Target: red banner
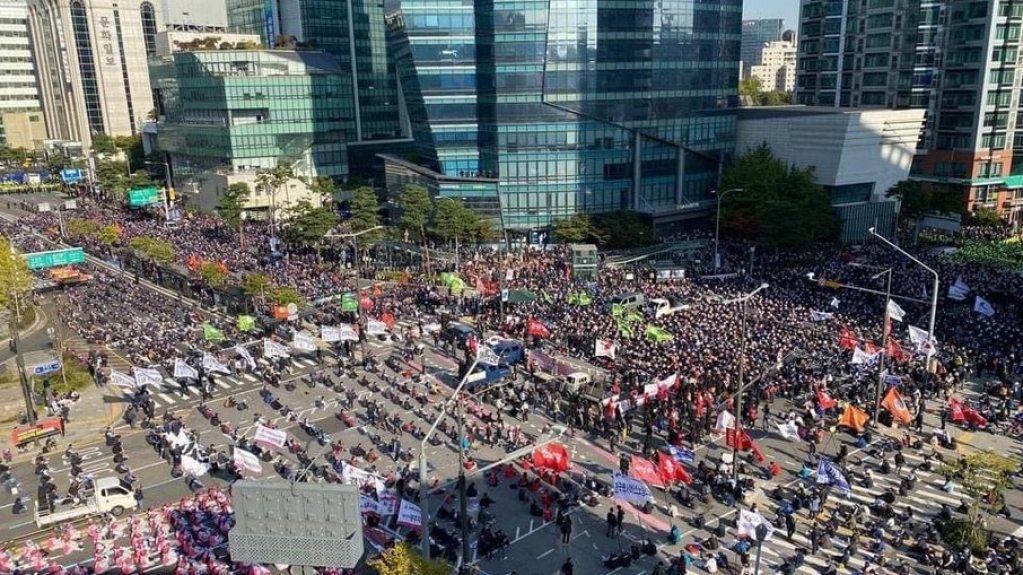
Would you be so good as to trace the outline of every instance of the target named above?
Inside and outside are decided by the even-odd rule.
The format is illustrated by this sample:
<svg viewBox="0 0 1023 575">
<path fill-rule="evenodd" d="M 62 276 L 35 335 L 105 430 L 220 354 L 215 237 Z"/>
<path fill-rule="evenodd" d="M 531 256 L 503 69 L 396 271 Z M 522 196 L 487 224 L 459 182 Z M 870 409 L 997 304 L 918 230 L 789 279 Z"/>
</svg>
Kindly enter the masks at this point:
<svg viewBox="0 0 1023 575">
<path fill-rule="evenodd" d="M 527 325 L 527 334 L 534 337 L 541 338 L 550 338 L 550 330 L 541 322 L 533 318 L 529 318 Z"/>
<path fill-rule="evenodd" d="M 19 446 L 34 440 L 49 437 L 63 433 L 63 423 L 60 417 L 40 420 L 35 426 L 25 426 L 15 427 L 11 433 L 11 440 L 13 445 Z"/>
<path fill-rule="evenodd" d="M 846 327 L 842 327 L 839 332 L 839 346 L 848 349 L 855 349 L 857 346 L 857 336 L 852 330 Z"/>
<path fill-rule="evenodd" d="M 693 484 L 693 479 L 681 464 L 663 452 L 658 452 L 658 469 L 661 477 L 665 482 L 680 481 L 688 485 Z"/>
<path fill-rule="evenodd" d="M 533 462 L 538 467 L 549 469 L 558 472 L 566 471 L 570 465 L 570 457 L 566 448 L 562 445 L 553 443 L 534 448 L 533 453 Z"/>
<path fill-rule="evenodd" d="M 644 458 L 634 455 L 631 457 L 630 474 L 635 478 L 662 487 L 664 483 L 658 470 L 652 462 Z"/>
</svg>

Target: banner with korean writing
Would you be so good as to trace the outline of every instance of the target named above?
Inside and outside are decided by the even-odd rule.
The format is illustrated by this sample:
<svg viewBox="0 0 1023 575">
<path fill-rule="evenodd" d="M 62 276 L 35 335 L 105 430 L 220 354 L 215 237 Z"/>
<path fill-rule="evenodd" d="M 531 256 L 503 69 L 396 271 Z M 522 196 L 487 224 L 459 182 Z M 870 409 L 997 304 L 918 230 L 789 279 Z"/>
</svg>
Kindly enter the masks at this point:
<svg viewBox="0 0 1023 575">
<path fill-rule="evenodd" d="M 287 439 L 287 433 L 282 430 L 272 429 L 261 425 L 257 425 L 255 434 L 253 439 L 256 443 L 275 447 L 279 448 L 283 447 Z"/>
<path fill-rule="evenodd" d="M 621 500 L 632 503 L 644 504 L 654 500 L 653 494 L 647 485 L 641 481 L 619 473 L 614 473 L 613 480 L 614 497 Z"/>
<path fill-rule="evenodd" d="M 421 527 L 422 523 L 422 516 L 419 506 L 412 503 L 405 499 L 402 499 L 399 508 L 397 521 L 398 525 L 409 527 Z"/>
</svg>

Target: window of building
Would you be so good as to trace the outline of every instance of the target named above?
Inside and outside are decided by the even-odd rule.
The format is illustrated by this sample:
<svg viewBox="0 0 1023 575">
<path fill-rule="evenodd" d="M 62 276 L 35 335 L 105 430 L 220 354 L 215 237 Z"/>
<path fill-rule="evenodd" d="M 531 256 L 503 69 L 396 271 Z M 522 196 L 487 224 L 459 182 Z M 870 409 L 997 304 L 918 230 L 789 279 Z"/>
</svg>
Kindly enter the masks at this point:
<svg viewBox="0 0 1023 575">
<path fill-rule="evenodd" d="M 80 0 L 73 0 L 70 5 L 70 10 L 75 44 L 78 54 L 79 68 L 83 89 L 83 98 L 90 130 L 94 133 L 106 133 L 98 86 L 95 58 L 92 49 L 88 15 L 84 3 Z"/>
<path fill-rule="evenodd" d="M 141 23 L 146 49 L 147 56 L 153 56 L 156 52 L 156 42 L 157 26 L 154 7 L 150 2 L 145 2 L 140 5 Z"/>
<path fill-rule="evenodd" d="M 999 40 L 1007 40 L 1014 41 L 1020 39 L 1020 32 L 1021 28 L 1020 25 L 998 25 L 996 28 L 996 38 Z"/>
<path fill-rule="evenodd" d="M 892 13 L 884 13 L 880 14 L 873 14 L 868 17 L 866 23 L 868 29 L 888 28 L 892 27 L 893 21 L 893 17 Z"/>
<path fill-rule="evenodd" d="M 981 148 L 998 149 L 1005 149 L 1006 141 L 1006 136 L 1003 134 L 986 134 L 981 137 Z"/>
</svg>

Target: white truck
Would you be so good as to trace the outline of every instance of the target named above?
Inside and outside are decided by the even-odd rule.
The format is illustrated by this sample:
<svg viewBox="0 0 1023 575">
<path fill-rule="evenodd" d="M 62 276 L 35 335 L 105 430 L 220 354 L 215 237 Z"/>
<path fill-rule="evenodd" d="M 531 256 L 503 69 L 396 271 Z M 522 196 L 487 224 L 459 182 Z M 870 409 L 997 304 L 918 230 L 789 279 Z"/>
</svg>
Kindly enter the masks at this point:
<svg viewBox="0 0 1023 575">
<path fill-rule="evenodd" d="M 138 507 L 133 491 L 116 477 L 106 477 L 95 480 L 94 484 L 93 495 L 86 497 L 81 503 L 70 505 L 56 505 L 55 510 L 40 509 L 38 501 L 36 503 L 34 517 L 36 525 L 41 528 L 61 523 L 85 516 L 108 513 L 118 516 L 122 515 L 126 510 L 134 510 Z"/>
<path fill-rule="evenodd" d="M 653 298 L 649 300 L 649 308 L 650 313 L 655 319 L 667 316 L 679 311 L 688 310 L 691 306 L 687 304 L 682 304 L 676 305 L 667 299 L 663 298 Z"/>
</svg>

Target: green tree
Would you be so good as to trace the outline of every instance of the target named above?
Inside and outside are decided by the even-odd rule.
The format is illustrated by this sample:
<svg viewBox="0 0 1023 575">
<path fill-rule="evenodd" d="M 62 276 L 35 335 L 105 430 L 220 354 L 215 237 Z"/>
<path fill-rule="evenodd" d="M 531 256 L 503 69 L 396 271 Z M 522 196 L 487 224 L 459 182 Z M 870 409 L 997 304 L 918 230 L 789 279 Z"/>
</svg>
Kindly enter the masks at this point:
<svg viewBox="0 0 1023 575">
<path fill-rule="evenodd" d="M 303 302 L 303 299 L 298 291 L 294 287 L 273 285 L 267 294 L 269 301 L 275 305 L 285 305 L 293 303 L 300 306 Z"/>
<path fill-rule="evenodd" d="M 94 237 L 104 244 L 109 246 L 119 242 L 121 235 L 121 228 L 115 224 L 110 224 L 99 228 L 96 232 Z"/>
<path fill-rule="evenodd" d="M 631 210 L 620 210 L 618 211 L 596 214 L 592 216 L 591 234 L 590 238 L 600 246 L 610 249 L 626 249 L 646 246 L 656 242 L 652 225 L 639 213 Z"/>
<path fill-rule="evenodd" d="M 367 560 L 367 564 L 379 575 L 448 575 L 451 571 L 451 566 L 442 560 L 425 558 L 419 554 L 405 541 L 389 548 Z"/>
<path fill-rule="evenodd" d="M 263 297 L 272 292 L 273 286 L 272 282 L 266 275 L 259 273 L 248 273 L 243 276 L 242 283 L 242 290 L 249 298 Z"/>
<path fill-rule="evenodd" d="M 16 301 L 19 308 L 29 305 L 31 300 L 27 297 L 32 286 L 32 276 L 24 256 L 13 250 L 12 245 L 6 237 L 0 235 L 0 305 L 12 312 L 12 319 L 16 311 Z"/>
<path fill-rule="evenodd" d="M 119 152 L 119 151 L 114 138 L 105 134 L 100 133 L 94 135 L 92 141 L 92 151 L 98 154 L 105 155 L 113 155 Z"/>
<path fill-rule="evenodd" d="M 1021 465 L 1015 460 L 990 452 L 980 452 L 962 456 L 953 462 L 940 466 L 940 473 L 952 479 L 968 497 L 964 499 L 967 506 L 967 512 L 963 518 L 958 517 L 943 526 L 943 539 L 957 547 L 967 546 L 977 553 L 986 552 L 990 535 L 985 526 L 985 514 L 997 511 L 1004 500 L 1004 492 L 1013 485 L 1012 478 Z"/>
<path fill-rule="evenodd" d="M 61 170 L 69 168 L 77 167 L 78 162 L 63 154 L 57 152 L 46 157 L 45 163 L 44 163 L 46 170 L 52 173 L 59 173 Z"/>
<path fill-rule="evenodd" d="M 398 220 L 399 227 L 408 232 L 411 239 L 416 242 L 424 242 L 426 238 L 426 232 L 429 221 L 432 204 L 428 190 L 422 186 L 408 184 L 397 197 L 400 214 Z"/>
<path fill-rule="evenodd" d="M 818 242 L 835 240 L 840 230 L 840 223 L 823 188 L 817 184 L 811 170 L 802 170 L 786 164 L 775 156 L 768 145 L 764 143 L 746 153 L 724 171 L 721 189 L 741 189 L 722 198 L 722 217 L 725 229 L 740 237 L 782 247 L 808 247 Z"/>
<path fill-rule="evenodd" d="M 271 221 L 276 222 L 278 209 L 276 203 L 276 196 L 282 186 L 290 180 L 295 178 L 295 174 L 291 166 L 284 164 L 278 164 L 277 167 L 258 170 L 256 177 L 256 188 L 271 195 Z"/>
<path fill-rule="evenodd" d="M 339 221 L 338 216 L 332 208 L 323 206 L 314 206 L 310 201 L 303 199 L 296 203 L 288 209 L 288 226 L 285 231 L 286 237 L 292 242 L 318 248 L 322 239 Z"/>
<path fill-rule="evenodd" d="M 779 90 L 773 90 L 775 91 L 764 92 L 758 95 L 757 103 L 761 106 L 771 106 L 790 105 L 792 102 L 792 96 L 791 92 Z"/>
<path fill-rule="evenodd" d="M 1005 222 L 994 209 L 980 207 L 969 214 L 965 221 L 970 225 L 974 225 L 983 227 L 994 228 L 1004 226 Z"/>
<path fill-rule="evenodd" d="M 208 285 L 212 287 L 217 287 L 226 283 L 228 276 L 227 272 L 216 262 L 205 262 L 198 267 L 196 271 L 201 279 Z"/>
<path fill-rule="evenodd" d="M 176 251 L 172 245 L 162 240 L 147 236 L 137 236 L 129 241 L 129 247 L 144 257 L 159 262 L 172 262 L 176 257 Z"/>
<path fill-rule="evenodd" d="M 739 95 L 742 96 L 749 97 L 754 102 L 759 102 L 760 96 L 762 92 L 762 84 L 759 78 L 751 76 L 740 81 L 739 86 Z"/>
<path fill-rule="evenodd" d="M 355 190 L 351 204 L 351 218 L 347 221 L 353 234 L 381 225 L 380 208 L 379 200 L 374 190 L 368 187 L 362 187 Z M 359 239 L 360 245 L 369 245 L 383 237 L 383 229 L 361 235 Z"/>
<path fill-rule="evenodd" d="M 911 220 L 918 219 L 930 213 L 960 215 L 964 213 L 965 203 L 965 197 L 961 188 L 945 184 L 907 180 L 903 180 L 887 191 L 886 196 L 890 198 L 896 198 L 900 200 L 900 219 Z"/>
<path fill-rule="evenodd" d="M 447 242 L 462 242 L 466 240 L 475 238 L 479 229 L 479 216 L 460 201 L 452 198 L 439 198 L 434 202 L 433 225 L 433 231 L 440 238 Z"/>
<path fill-rule="evenodd" d="M 577 243 L 587 241 L 591 236 L 593 224 L 591 218 L 586 214 L 576 214 L 567 218 L 555 220 L 553 224 L 553 236 L 556 241 L 562 243 Z"/>
<path fill-rule="evenodd" d="M 86 220 L 77 218 L 73 218 L 66 222 L 65 228 L 69 234 L 80 236 L 95 237 L 99 232 L 100 226 L 97 222 L 90 220 Z"/>
<path fill-rule="evenodd" d="M 322 176 L 318 176 L 313 179 L 310 188 L 314 193 L 319 195 L 324 204 L 332 204 L 335 200 L 335 196 L 337 192 L 337 186 L 333 178 Z"/>
<path fill-rule="evenodd" d="M 222 221 L 231 229 L 241 232 L 242 222 L 242 215 L 251 195 L 251 189 L 248 183 L 244 182 L 236 182 L 229 185 L 223 196 L 220 199 L 216 208 L 217 213 Z"/>
</svg>

